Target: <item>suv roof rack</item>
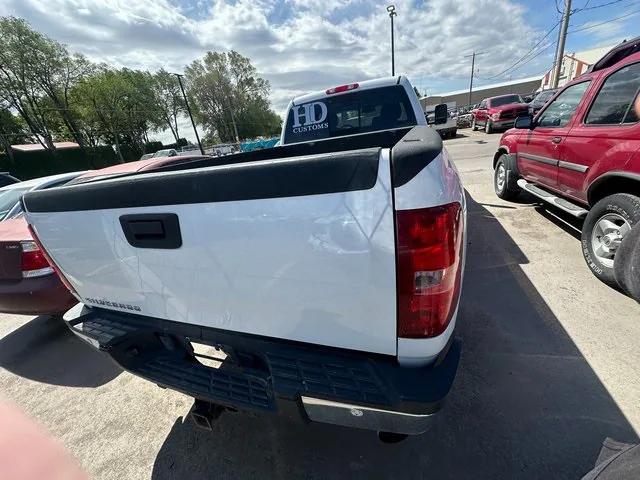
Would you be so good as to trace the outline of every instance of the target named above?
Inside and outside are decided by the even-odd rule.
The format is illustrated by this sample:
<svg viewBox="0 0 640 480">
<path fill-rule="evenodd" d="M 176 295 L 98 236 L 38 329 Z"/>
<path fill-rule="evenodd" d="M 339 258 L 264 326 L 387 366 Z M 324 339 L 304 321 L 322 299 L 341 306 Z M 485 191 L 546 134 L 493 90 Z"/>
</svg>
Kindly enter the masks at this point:
<svg viewBox="0 0 640 480">
<path fill-rule="evenodd" d="M 640 52 L 640 37 L 637 37 L 630 40 L 626 40 L 621 43 L 612 49 L 593 65 L 589 71 L 593 72 L 607 68 L 617 63 L 623 59 L 635 53 Z"/>
</svg>

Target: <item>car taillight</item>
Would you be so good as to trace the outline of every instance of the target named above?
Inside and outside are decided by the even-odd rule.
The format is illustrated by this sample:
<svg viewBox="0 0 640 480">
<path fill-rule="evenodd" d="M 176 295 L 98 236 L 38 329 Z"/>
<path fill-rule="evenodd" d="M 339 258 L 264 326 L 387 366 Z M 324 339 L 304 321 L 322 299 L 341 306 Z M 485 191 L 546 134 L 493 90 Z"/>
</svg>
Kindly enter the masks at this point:
<svg viewBox="0 0 640 480">
<path fill-rule="evenodd" d="M 429 208 L 410 210 L 400 210 L 396 212 L 396 220 L 398 251 L 397 256 L 398 336 L 405 338 L 422 338 L 438 336 L 446 329 L 454 313 L 459 295 L 461 282 L 463 217 L 460 203 L 455 203 Z"/>
<path fill-rule="evenodd" d="M 35 230 L 29 223 L 28 228 L 30 233 L 33 239 L 33 243 L 35 243 L 40 252 L 44 258 L 48 263 L 50 267 L 58 276 L 61 281 L 69 291 L 73 294 L 77 294 L 75 290 L 55 263 L 46 251 L 36 234 Z"/>
<path fill-rule="evenodd" d="M 359 84 L 357 83 L 351 83 L 353 84 L 348 84 L 339 86 L 326 90 L 326 94 L 329 95 L 335 94 L 347 91 L 353 90 L 359 88 Z"/>
<path fill-rule="evenodd" d="M 45 276 L 53 273 L 54 271 L 43 254 L 34 241 L 20 241 L 22 253 L 21 256 L 21 262 L 22 278 L 31 278 Z"/>
</svg>

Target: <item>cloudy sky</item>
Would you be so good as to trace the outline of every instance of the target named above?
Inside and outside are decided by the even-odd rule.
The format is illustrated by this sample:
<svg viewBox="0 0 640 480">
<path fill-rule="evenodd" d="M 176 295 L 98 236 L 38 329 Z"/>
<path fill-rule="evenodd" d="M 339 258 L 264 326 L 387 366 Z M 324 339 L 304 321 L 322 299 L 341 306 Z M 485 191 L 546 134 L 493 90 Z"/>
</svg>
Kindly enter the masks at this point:
<svg viewBox="0 0 640 480">
<path fill-rule="evenodd" d="M 293 95 L 348 82 L 390 74 L 389 18 L 383 1 L 368 0 L 0 0 L 0 14 L 25 18 L 36 29 L 97 61 L 104 61 L 114 65 L 155 70 L 161 67 L 177 72 L 209 50 L 235 49 L 252 60 L 261 74 L 271 82 L 273 108 L 280 113 Z M 396 0 L 396 72 L 406 74 L 421 91 L 433 94 L 464 88 L 468 85 L 471 59 L 464 57 L 473 51 L 486 52 L 477 59 L 477 83 L 481 85 L 540 74 L 550 67 L 558 30 L 544 36 L 557 23 L 560 16 L 553 0 Z M 612 44 L 640 33 L 634 27 L 640 17 L 640 0 L 573 0 L 573 9 L 585 8 L 573 14 L 567 45 L 568 52 Z"/>
</svg>

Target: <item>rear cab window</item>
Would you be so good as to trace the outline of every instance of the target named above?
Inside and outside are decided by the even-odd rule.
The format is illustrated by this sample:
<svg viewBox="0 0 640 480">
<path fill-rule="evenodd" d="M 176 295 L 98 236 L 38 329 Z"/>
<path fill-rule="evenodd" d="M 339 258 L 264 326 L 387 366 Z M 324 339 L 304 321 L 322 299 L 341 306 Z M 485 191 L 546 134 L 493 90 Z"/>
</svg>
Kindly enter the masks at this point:
<svg viewBox="0 0 640 480">
<path fill-rule="evenodd" d="M 398 85 L 375 88 L 330 96 L 298 105 L 293 106 L 288 113 L 284 137 L 284 144 L 296 143 L 362 133 L 412 126 L 416 125 L 416 120 L 412 105 L 403 86 Z"/>
<path fill-rule="evenodd" d="M 508 95 L 506 96 L 496 97 L 489 100 L 490 107 L 497 107 L 511 104 L 516 103 L 523 103 L 522 98 L 518 95 Z"/>
</svg>

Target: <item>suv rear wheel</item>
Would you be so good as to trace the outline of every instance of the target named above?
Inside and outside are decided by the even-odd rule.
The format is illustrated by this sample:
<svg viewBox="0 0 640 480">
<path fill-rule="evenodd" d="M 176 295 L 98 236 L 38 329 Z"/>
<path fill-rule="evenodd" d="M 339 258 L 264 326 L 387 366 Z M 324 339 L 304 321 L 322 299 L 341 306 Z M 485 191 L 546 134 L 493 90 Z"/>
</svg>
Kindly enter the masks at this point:
<svg viewBox="0 0 640 480">
<path fill-rule="evenodd" d="M 589 212 L 583 224 L 581 239 L 583 255 L 589 267 L 596 277 L 605 283 L 615 288 L 619 288 L 614 275 L 614 266 L 615 254 L 623 239 L 633 226 L 640 222 L 640 198 L 634 195 L 623 193 L 608 196 L 596 203 Z"/>
<path fill-rule="evenodd" d="M 517 176 L 511 171 L 506 168 L 505 155 L 501 155 L 496 164 L 494 171 L 494 189 L 497 196 L 502 199 L 506 200 L 510 200 L 516 197 L 520 191 L 520 189 L 517 185 Z"/>
</svg>

